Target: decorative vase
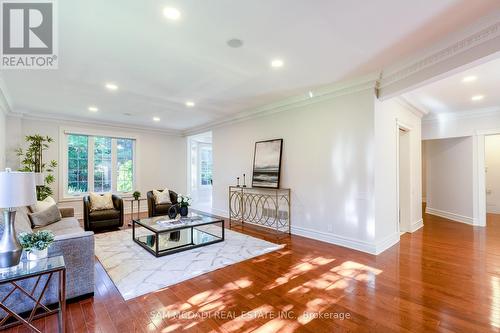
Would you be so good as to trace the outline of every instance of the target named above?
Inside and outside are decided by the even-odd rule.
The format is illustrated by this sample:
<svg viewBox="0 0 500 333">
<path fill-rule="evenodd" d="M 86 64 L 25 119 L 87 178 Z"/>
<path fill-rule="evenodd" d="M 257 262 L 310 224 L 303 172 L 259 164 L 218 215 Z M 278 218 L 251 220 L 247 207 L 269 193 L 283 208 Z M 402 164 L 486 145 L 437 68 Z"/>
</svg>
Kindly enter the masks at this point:
<svg viewBox="0 0 500 333">
<path fill-rule="evenodd" d="M 177 208 L 175 205 L 173 205 L 169 208 L 168 213 L 168 215 L 170 219 L 174 219 L 176 218 L 178 213 Z"/>
<path fill-rule="evenodd" d="M 186 217 L 188 214 L 188 206 L 180 206 L 180 208 L 179 212 L 182 217 Z"/>
<path fill-rule="evenodd" d="M 32 250 L 27 252 L 27 259 L 30 261 L 38 260 L 43 259 L 48 257 L 48 248 L 47 248 L 43 250 Z"/>
</svg>

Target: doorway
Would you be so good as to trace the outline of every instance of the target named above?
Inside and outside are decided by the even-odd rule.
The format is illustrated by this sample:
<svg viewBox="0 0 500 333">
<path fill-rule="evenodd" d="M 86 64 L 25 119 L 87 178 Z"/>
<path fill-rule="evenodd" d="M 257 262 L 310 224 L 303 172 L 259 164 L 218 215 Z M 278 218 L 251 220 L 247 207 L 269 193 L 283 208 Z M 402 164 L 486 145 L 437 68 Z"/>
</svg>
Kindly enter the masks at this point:
<svg viewBox="0 0 500 333">
<path fill-rule="evenodd" d="M 484 169 L 485 173 L 486 213 L 486 224 L 493 223 L 499 223 L 500 219 L 500 134 L 494 135 L 487 135 L 484 140 L 485 148 L 485 165 Z"/>
<path fill-rule="evenodd" d="M 204 133 L 188 137 L 188 161 L 187 165 L 188 185 L 188 193 L 192 199 L 192 208 L 200 210 L 208 213 L 212 213 L 212 172 L 213 168 L 212 149 L 212 133 L 209 132 Z"/>
<path fill-rule="evenodd" d="M 398 202 L 399 224 L 399 230 L 400 234 L 410 231 L 411 221 L 411 184 L 410 180 L 411 174 L 411 170 L 410 153 L 411 149 L 410 144 L 410 131 L 409 129 L 398 126 L 399 131 L 398 136 Z"/>
</svg>

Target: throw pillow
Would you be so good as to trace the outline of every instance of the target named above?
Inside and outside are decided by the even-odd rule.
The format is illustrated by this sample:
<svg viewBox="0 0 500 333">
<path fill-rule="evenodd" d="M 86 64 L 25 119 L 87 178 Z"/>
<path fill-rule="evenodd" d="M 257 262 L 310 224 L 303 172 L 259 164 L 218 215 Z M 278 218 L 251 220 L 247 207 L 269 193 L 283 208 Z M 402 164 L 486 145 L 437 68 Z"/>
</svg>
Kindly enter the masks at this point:
<svg viewBox="0 0 500 333">
<path fill-rule="evenodd" d="M 90 192 L 90 203 L 91 211 L 103 210 L 114 209 L 114 207 L 111 193 L 106 193 L 102 194 Z"/>
<path fill-rule="evenodd" d="M 153 192 L 155 199 L 156 204 L 171 204 L 171 202 L 169 190 L 168 188 L 165 188 L 162 192 L 157 190 L 153 190 Z"/>
<path fill-rule="evenodd" d="M 62 217 L 60 212 L 56 205 L 53 205 L 48 208 L 42 211 L 34 213 L 28 214 L 30 220 L 33 227 L 42 227 L 60 221 Z"/>
<path fill-rule="evenodd" d="M 33 205 L 29 207 L 32 213 L 35 213 L 43 211 L 52 206 L 56 204 L 55 200 L 52 197 L 48 196 L 48 197 L 41 201 L 37 201 L 36 204 Z"/>
</svg>

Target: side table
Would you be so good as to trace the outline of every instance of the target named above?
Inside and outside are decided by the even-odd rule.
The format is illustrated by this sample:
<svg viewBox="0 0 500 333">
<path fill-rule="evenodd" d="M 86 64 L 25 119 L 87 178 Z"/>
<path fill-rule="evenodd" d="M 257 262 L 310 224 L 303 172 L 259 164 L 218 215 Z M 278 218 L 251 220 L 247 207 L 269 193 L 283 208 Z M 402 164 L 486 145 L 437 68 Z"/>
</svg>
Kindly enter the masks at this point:
<svg viewBox="0 0 500 333">
<path fill-rule="evenodd" d="M 0 319 L 0 330 L 22 324 L 32 331 L 42 333 L 33 324 L 34 319 L 35 320 L 58 312 L 58 320 L 59 332 L 65 332 L 66 285 L 66 267 L 62 256 L 57 256 L 33 261 L 21 261 L 19 265 L 0 271 L 0 285 L 5 285 L 10 284 L 13 288 L 4 298 L 0 300 L 0 308 L 6 312 L 6 316 Z M 22 295 L 34 302 L 33 309 L 27 312 L 27 316 L 23 317 L 11 308 L 15 305 L 8 302 L 9 298 L 16 290 Z M 51 309 L 41 302 L 54 275 L 58 275 L 58 308 Z M 36 278 L 34 286 L 31 290 L 27 290 L 20 285 L 19 281 L 30 278 Z M 47 276 L 47 280 L 42 279 L 43 276 Z M 37 314 L 37 310 L 43 311 Z"/>
<path fill-rule="evenodd" d="M 135 219 L 134 216 L 134 207 L 136 202 L 137 206 L 136 219 L 139 219 L 140 217 L 140 209 L 141 201 L 145 201 L 148 199 L 144 198 L 134 199 L 135 198 L 130 198 L 128 199 L 124 199 L 125 202 L 129 202 L 130 204 L 130 215 L 131 213 L 130 219 L 128 223 L 128 226 L 132 226 L 132 220 Z"/>
</svg>

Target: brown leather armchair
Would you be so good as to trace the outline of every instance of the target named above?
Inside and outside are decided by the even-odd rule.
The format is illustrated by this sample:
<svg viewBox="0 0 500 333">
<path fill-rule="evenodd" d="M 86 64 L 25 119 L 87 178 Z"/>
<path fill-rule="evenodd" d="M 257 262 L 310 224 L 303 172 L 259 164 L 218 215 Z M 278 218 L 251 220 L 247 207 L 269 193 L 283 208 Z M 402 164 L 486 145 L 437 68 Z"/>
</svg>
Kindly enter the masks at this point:
<svg viewBox="0 0 500 333">
<path fill-rule="evenodd" d="M 84 196 L 83 200 L 84 208 L 84 229 L 88 231 L 90 230 L 93 231 L 105 229 L 117 228 L 123 226 L 124 216 L 123 204 L 123 200 L 118 196 L 112 194 L 114 209 L 104 210 L 91 211 L 90 206 L 90 200 L 89 196 Z"/>
<path fill-rule="evenodd" d="M 149 217 L 168 215 L 169 208 L 173 205 L 177 205 L 177 198 L 178 194 L 177 193 L 173 191 L 169 191 L 170 198 L 171 202 L 171 204 L 156 204 L 155 197 L 153 194 L 153 191 L 149 191 L 148 193 L 147 191 L 148 213 Z M 164 190 L 158 190 L 161 192 Z"/>
</svg>

